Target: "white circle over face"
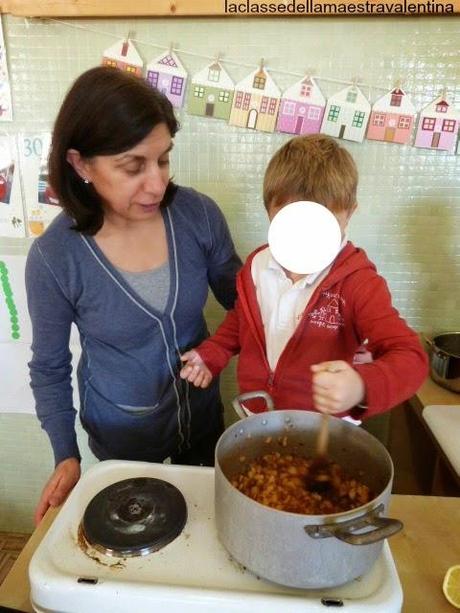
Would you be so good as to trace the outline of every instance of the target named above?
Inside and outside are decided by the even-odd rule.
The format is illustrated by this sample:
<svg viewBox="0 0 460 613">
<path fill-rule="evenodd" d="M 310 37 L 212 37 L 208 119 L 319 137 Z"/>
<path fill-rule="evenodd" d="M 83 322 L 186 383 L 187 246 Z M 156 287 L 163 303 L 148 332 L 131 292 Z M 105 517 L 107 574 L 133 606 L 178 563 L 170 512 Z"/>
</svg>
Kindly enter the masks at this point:
<svg viewBox="0 0 460 613">
<path fill-rule="evenodd" d="M 270 225 L 268 233 L 268 242 L 271 253 L 275 260 L 285 269 L 295 274 L 307 274 L 319 272 L 331 264 L 339 252 L 342 238 L 339 224 L 335 216 L 324 206 L 318 203 L 309 201 L 298 201 L 285 206 L 274 217 Z"/>
</svg>

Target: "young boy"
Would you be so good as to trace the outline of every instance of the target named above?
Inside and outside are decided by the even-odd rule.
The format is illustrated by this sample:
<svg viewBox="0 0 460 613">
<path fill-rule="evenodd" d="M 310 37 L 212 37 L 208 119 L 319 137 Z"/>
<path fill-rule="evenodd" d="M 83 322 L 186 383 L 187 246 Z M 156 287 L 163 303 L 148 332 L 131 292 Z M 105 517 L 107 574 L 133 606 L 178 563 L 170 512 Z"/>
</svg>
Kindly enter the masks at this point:
<svg viewBox="0 0 460 613">
<path fill-rule="evenodd" d="M 227 316 L 214 335 L 182 356 L 181 377 L 199 387 L 205 387 L 226 365 L 232 356 L 239 353 L 237 373 L 240 393 L 264 389 L 271 395 L 277 409 L 315 409 L 321 412 L 361 419 L 386 411 L 413 395 L 427 376 L 427 358 L 415 332 L 410 329 L 392 305 L 387 284 L 361 249 L 346 241 L 345 230 L 356 207 L 358 173 L 351 155 L 331 138 L 323 135 L 294 137 L 277 151 L 268 165 L 264 180 L 264 201 L 270 221 L 283 206 L 298 200 L 315 201 L 325 206 L 335 215 L 342 232 L 341 250 L 331 265 L 317 274 L 298 275 L 283 269 L 272 257 L 267 245 L 260 246 L 248 258 L 237 279 L 238 298 L 235 307 Z M 374 360 L 368 362 L 354 359 L 356 352 L 364 343 Z M 253 413 L 264 409 L 259 400 L 246 405 Z"/>
</svg>

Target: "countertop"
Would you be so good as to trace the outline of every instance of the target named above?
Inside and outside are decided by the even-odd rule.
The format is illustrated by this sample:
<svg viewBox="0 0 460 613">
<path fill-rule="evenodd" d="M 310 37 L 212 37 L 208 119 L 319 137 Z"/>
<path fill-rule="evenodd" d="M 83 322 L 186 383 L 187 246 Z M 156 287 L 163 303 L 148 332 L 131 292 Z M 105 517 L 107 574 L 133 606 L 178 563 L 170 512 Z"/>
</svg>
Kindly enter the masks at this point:
<svg viewBox="0 0 460 613">
<path fill-rule="evenodd" d="M 442 592 L 442 580 L 447 569 L 454 564 L 460 564 L 460 538 L 457 537 L 460 524 L 460 498 L 452 497 L 392 495 L 388 514 L 404 522 L 404 530 L 389 539 L 390 545 L 404 593 L 403 613 L 417 613 L 424 611 L 432 611 L 438 613 L 453 613 L 454 609 L 445 599 Z M 29 599 L 28 564 L 35 550 L 53 521 L 58 511 L 54 509 L 48 511 L 40 525 L 35 531 L 9 573 L 0 587 L 0 606 L 6 606 L 26 612 L 33 612 Z M 428 378 L 411 401 L 421 410 L 425 406 L 433 404 L 460 404 L 460 395 L 440 387 Z"/>
<path fill-rule="evenodd" d="M 431 405 L 460 405 L 460 394 L 453 392 L 442 387 L 437 384 L 429 377 L 428 377 L 416 394 L 409 402 L 416 404 L 422 409 L 426 406 Z"/>
<path fill-rule="evenodd" d="M 454 609 L 445 599 L 442 593 L 442 580 L 448 567 L 460 563 L 460 539 L 454 537 L 458 532 L 460 524 L 460 498 L 424 496 L 414 496 L 392 495 L 390 504 L 389 515 L 404 521 L 404 530 L 389 539 L 390 545 L 404 593 L 403 612 L 432 611 L 438 613 L 453 613 Z M 6 606 L 28 612 L 33 612 L 29 599 L 29 584 L 27 570 L 30 558 L 56 516 L 57 510 L 50 510 L 32 536 L 0 588 L 0 605 Z"/>
</svg>

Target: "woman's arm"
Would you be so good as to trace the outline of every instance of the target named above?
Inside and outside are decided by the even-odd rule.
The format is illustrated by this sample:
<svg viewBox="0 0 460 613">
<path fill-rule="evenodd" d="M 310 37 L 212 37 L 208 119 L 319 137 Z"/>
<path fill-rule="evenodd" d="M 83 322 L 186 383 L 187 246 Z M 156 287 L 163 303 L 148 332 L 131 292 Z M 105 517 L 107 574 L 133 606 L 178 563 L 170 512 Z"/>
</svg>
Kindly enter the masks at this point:
<svg viewBox="0 0 460 613">
<path fill-rule="evenodd" d="M 217 205 L 210 199 L 203 196 L 207 218 L 207 224 L 209 235 L 209 239 L 207 244 L 208 280 L 212 291 L 219 303 L 227 310 L 231 309 L 234 305 L 236 298 L 236 275 L 243 264 L 236 252 L 225 217 Z"/>
<path fill-rule="evenodd" d="M 64 289 L 53 271 L 40 246 L 40 241 L 36 240 L 30 250 L 27 260 L 25 277 L 29 312 L 31 318 L 33 335 L 32 346 L 32 359 L 29 363 L 31 382 L 36 404 L 36 411 L 42 427 L 48 434 L 53 449 L 56 465 L 68 458 L 80 459 L 75 430 L 75 418 L 76 412 L 74 408 L 71 381 L 71 354 L 69 348 L 70 330 L 74 315 L 73 306 L 67 298 Z"/>
</svg>

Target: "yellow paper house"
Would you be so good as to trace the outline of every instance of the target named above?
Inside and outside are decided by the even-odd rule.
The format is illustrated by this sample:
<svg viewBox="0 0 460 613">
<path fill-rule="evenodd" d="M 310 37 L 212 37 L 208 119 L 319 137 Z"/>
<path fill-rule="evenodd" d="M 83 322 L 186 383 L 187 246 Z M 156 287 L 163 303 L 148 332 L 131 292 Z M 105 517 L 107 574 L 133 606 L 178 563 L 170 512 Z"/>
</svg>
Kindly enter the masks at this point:
<svg viewBox="0 0 460 613">
<path fill-rule="evenodd" d="M 236 84 L 235 91 L 231 112 L 228 124 L 268 132 L 274 132 L 277 120 L 281 92 L 267 71 L 262 66 Z"/>
</svg>

